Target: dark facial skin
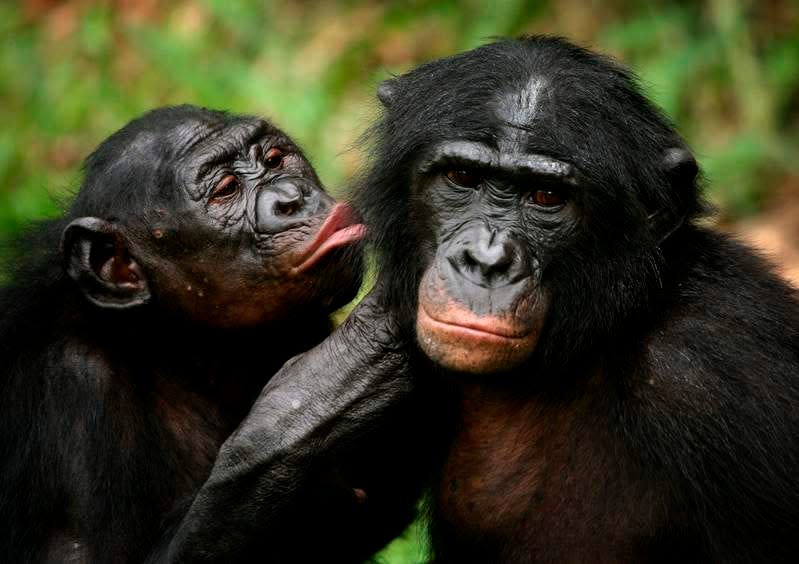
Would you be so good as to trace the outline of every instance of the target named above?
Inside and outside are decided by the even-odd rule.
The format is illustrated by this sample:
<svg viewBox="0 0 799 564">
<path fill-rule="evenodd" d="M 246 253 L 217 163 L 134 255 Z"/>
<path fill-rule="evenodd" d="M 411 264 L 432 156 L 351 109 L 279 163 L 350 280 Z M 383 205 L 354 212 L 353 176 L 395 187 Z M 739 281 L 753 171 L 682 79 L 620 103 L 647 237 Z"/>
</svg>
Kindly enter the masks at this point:
<svg viewBox="0 0 799 564">
<path fill-rule="evenodd" d="M 351 299 L 360 283 L 360 259 L 353 254 L 353 261 L 332 261 L 328 255 L 359 240 L 365 232 L 345 206 L 335 206 L 334 200 L 325 193 L 315 173 L 293 142 L 269 123 L 254 118 L 240 120 L 221 132 L 218 124 L 198 120 L 183 123 L 172 140 L 180 154 L 180 166 L 173 172 L 185 198 L 177 208 L 156 207 L 144 245 L 130 250 L 138 259 L 160 301 L 200 322 L 223 327 L 248 326 L 280 319 L 290 313 L 321 306 L 329 311 Z M 133 143 L 141 151 L 147 151 L 148 137 Z"/>
<path fill-rule="evenodd" d="M 496 147 L 468 141 L 450 141 L 439 144 L 417 166 L 414 197 L 429 204 L 433 231 L 436 235 L 436 252 L 420 283 L 417 334 L 421 347 L 429 357 L 443 367 L 459 372 L 492 373 L 510 369 L 527 359 L 534 349 L 549 307 L 548 291 L 542 284 L 542 271 L 557 249 L 556 242 L 567 237 L 575 222 L 577 212 L 571 200 L 571 191 L 577 184 L 575 168 L 571 164 L 543 155 L 526 152 L 516 129 L 509 125 Z"/>
</svg>

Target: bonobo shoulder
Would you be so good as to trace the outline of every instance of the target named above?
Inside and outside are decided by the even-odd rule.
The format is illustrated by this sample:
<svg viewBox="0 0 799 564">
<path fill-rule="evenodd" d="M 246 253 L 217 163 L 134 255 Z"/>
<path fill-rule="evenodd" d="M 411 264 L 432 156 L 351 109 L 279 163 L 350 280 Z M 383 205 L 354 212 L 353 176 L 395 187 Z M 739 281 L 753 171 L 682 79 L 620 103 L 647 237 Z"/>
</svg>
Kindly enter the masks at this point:
<svg viewBox="0 0 799 564">
<path fill-rule="evenodd" d="M 643 375 L 638 374 L 644 394 L 650 389 L 656 397 L 661 391 L 669 395 L 669 401 L 694 405 L 697 413 L 722 404 L 728 413 L 738 412 L 756 404 L 758 408 L 773 414 L 781 406 L 799 404 L 799 379 L 795 373 L 799 360 L 799 302 L 794 289 L 773 272 L 773 267 L 754 251 L 727 235 L 705 228 L 691 228 L 669 244 L 677 249 L 680 257 L 666 281 L 668 292 L 659 312 L 653 316 L 651 328 L 644 340 Z M 782 396 L 787 403 L 774 403 L 776 396 Z"/>
</svg>

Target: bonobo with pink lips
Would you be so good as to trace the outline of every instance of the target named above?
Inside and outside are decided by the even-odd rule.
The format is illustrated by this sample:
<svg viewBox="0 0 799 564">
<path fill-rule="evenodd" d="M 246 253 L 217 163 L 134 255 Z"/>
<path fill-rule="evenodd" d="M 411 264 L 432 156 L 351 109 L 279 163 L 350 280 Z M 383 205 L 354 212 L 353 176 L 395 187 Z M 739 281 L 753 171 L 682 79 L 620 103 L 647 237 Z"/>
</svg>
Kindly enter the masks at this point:
<svg viewBox="0 0 799 564">
<path fill-rule="evenodd" d="M 373 161 L 355 198 L 378 247 L 383 302 L 417 343 L 410 372 L 419 383 L 432 380 L 450 388 L 426 435 L 445 432 L 429 500 L 434 563 L 620 562 L 794 562 L 799 552 L 799 308 L 796 294 L 749 250 L 699 220 L 703 213 L 697 162 L 669 121 L 640 93 L 632 74 L 611 60 L 558 39 L 540 36 L 501 41 L 430 63 L 388 80 L 377 90 L 385 112 L 374 129 Z"/>
<path fill-rule="evenodd" d="M 0 296 L 0 449 L 0 555 L 7 562 L 359 561 L 368 556 L 404 528 L 411 519 L 420 482 L 408 468 L 407 440 L 384 417 L 404 407 L 409 389 L 390 317 L 368 297 L 332 336 L 330 312 L 353 298 L 361 282 L 363 227 L 350 207 L 328 197 L 307 159 L 287 135 L 263 119 L 185 106 L 153 110 L 111 135 L 86 161 L 83 185 L 63 218 L 43 223 L 20 242 Z"/>
</svg>

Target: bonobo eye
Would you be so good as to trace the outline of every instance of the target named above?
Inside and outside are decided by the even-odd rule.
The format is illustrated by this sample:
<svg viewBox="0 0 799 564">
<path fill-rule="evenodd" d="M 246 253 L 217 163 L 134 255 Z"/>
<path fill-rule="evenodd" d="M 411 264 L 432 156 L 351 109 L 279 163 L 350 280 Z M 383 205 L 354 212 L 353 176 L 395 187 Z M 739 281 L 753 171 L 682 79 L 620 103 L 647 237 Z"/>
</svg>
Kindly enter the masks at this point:
<svg viewBox="0 0 799 564">
<path fill-rule="evenodd" d="M 526 199 L 530 203 L 543 208 L 555 208 L 563 206 L 567 202 L 567 197 L 563 192 L 556 189 L 539 189 L 533 191 L 528 194 Z"/>
<path fill-rule="evenodd" d="M 280 167 L 283 162 L 284 155 L 283 151 L 277 148 L 273 147 L 267 151 L 264 157 L 264 161 L 266 166 L 271 169 L 275 169 Z"/>
<path fill-rule="evenodd" d="M 230 174 L 223 177 L 212 190 L 209 200 L 210 203 L 221 203 L 228 200 L 237 194 L 241 187 L 238 178 L 234 175 Z"/>
<path fill-rule="evenodd" d="M 479 185 L 482 180 L 478 174 L 468 170 L 461 169 L 459 170 L 448 170 L 445 175 L 448 180 L 457 185 L 465 187 L 473 188 Z"/>
</svg>

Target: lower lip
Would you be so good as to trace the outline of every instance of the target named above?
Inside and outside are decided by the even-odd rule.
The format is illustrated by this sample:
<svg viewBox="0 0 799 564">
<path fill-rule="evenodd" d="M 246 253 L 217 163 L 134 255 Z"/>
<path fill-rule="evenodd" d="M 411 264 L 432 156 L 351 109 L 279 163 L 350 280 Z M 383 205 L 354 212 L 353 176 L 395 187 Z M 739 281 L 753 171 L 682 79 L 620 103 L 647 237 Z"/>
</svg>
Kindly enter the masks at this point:
<svg viewBox="0 0 799 564">
<path fill-rule="evenodd" d="M 525 339 L 528 335 L 512 336 L 504 335 L 482 329 L 451 323 L 439 320 L 428 314 L 422 306 L 419 310 L 420 321 L 424 324 L 439 330 L 458 335 L 467 340 L 489 342 L 505 344 L 516 343 Z"/>
</svg>

